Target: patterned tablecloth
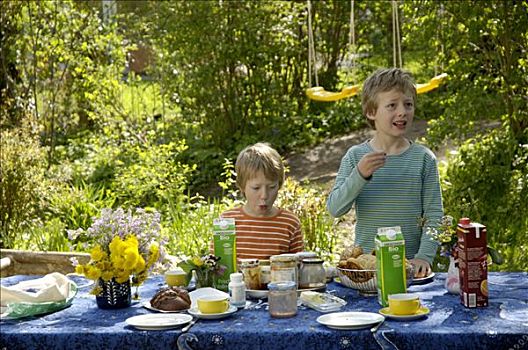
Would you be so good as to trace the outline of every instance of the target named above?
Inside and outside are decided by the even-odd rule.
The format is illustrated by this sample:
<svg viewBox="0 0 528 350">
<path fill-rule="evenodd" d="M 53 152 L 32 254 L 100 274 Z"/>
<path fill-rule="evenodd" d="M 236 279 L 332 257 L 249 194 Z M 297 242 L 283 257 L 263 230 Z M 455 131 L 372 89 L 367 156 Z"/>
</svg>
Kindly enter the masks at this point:
<svg viewBox="0 0 528 350">
<path fill-rule="evenodd" d="M 382 343 L 390 348 L 413 349 L 528 349 L 528 274 L 524 272 L 514 273 L 489 273 L 490 306 L 484 308 L 468 309 L 461 304 L 458 295 L 447 294 L 444 286 L 445 274 L 437 273 L 433 283 L 411 286 L 408 291 L 419 293 L 424 305 L 430 309 L 430 314 L 423 318 L 411 321 L 386 320 L 376 334 L 377 341 L 369 328 L 358 330 L 334 330 L 320 324 L 315 320 L 321 313 L 301 306 L 296 317 L 285 319 L 272 319 L 265 307 L 239 310 L 231 316 L 218 320 L 199 320 L 185 335 L 187 344 L 193 349 L 267 349 L 380 349 Z M 152 313 L 142 305 L 164 284 L 162 276 L 153 276 L 138 290 L 142 299 L 133 302 L 131 307 L 118 310 L 101 310 L 96 306 L 95 297 L 89 294 L 90 286 L 82 287 L 70 307 L 47 315 L 16 320 L 0 320 L 0 349 L 177 349 L 181 329 L 154 331 L 141 331 L 127 325 L 124 321 L 131 316 Z M 345 299 L 348 304 L 340 311 L 355 311 L 378 312 L 380 307 L 375 297 L 362 297 L 355 291 L 334 282 L 327 285 L 327 290 Z M 35 276 L 13 276 L 0 280 L 3 285 L 10 285 Z M 184 343 L 182 336 L 179 343 Z"/>
</svg>

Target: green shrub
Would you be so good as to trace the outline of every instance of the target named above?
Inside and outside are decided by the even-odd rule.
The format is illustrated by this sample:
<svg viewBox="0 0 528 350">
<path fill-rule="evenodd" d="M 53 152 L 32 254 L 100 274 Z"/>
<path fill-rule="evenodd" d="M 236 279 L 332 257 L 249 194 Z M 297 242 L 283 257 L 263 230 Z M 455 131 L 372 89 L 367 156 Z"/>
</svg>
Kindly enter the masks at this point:
<svg viewBox="0 0 528 350">
<path fill-rule="evenodd" d="M 326 209 L 326 203 L 327 193 L 311 186 L 307 183 L 302 184 L 292 179 L 288 178 L 285 182 L 279 194 L 277 201 L 277 206 L 290 210 L 296 214 L 301 222 L 304 238 L 305 250 L 315 252 L 326 261 L 334 262 L 336 255 L 336 249 L 341 242 L 341 238 L 343 234 L 335 223 L 337 222 L 329 215 Z"/>
<path fill-rule="evenodd" d="M 454 155 L 450 156 L 446 166 L 441 167 L 442 175 L 442 184 L 445 212 L 456 218 L 469 217 L 472 221 L 484 224 L 487 228 L 489 245 L 498 250 L 503 256 L 506 263 L 502 265 L 492 265 L 492 269 L 524 270 L 528 269 L 528 255 L 527 251 L 528 231 L 528 194 L 528 148 L 524 145 L 519 145 L 509 133 L 508 128 L 496 129 L 481 139 L 471 139 L 465 142 Z"/>
<path fill-rule="evenodd" d="M 0 141 L 0 214 L 1 225 L 0 230 L 0 248 L 14 248 L 15 243 L 24 231 L 31 228 L 33 220 L 40 214 L 47 191 L 45 173 L 46 159 L 45 152 L 39 145 L 38 136 L 32 132 L 29 126 L 25 125 L 19 128 L 1 130 Z"/>
</svg>

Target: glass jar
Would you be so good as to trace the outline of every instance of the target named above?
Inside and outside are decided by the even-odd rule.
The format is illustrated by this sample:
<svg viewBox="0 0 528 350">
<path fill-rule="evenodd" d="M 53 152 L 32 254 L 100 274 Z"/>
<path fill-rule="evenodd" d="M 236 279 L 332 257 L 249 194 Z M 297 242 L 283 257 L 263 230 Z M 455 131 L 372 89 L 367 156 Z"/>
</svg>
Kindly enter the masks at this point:
<svg viewBox="0 0 528 350">
<path fill-rule="evenodd" d="M 280 255 L 275 255 L 270 257 L 271 271 L 271 282 L 282 282 L 289 281 L 294 282 L 296 287 L 298 283 L 298 277 L 297 258 L 295 254 L 282 254 Z"/>
<path fill-rule="evenodd" d="M 268 285 L 268 294 L 269 312 L 272 318 L 286 318 L 295 316 L 297 313 L 297 295 L 296 284 L 290 280 L 286 282 L 270 282 Z"/>
<path fill-rule="evenodd" d="M 298 262 L 297 264 L 298 266 L 299 271 L 300 271 L 302 263 L 303 260 L 309 258 L 316 258 L 318 257 L 316 253 L 314 252 L 313 252 L 304 251 L 296 253 L 296 254 Z"/>
<path fill-rule="evenodd" d="M 260 274 L 259 259 L 240 259 L 240 270 L 244 277 L 244 281 L 246 289 L 255 290 L 260 289 Z"/>
<path fill-rule="evenodd" d="M 303 259 L 301 267 L 299 274 L 299 289 L 316 288 L 324 288 L 326 285 L 326 275 L 325 270 L 323 266 L 323 260 L 319 258 L 307 258 Z"/>
<path fill-rule="evenodd" d="M 271 270 L 270 261 L 268 260 L 261 260 L 259 261 L 260 271 L 260 289 L 263 290 L 267 289 L 267 285 L 271 280 Z"/>
</svg>

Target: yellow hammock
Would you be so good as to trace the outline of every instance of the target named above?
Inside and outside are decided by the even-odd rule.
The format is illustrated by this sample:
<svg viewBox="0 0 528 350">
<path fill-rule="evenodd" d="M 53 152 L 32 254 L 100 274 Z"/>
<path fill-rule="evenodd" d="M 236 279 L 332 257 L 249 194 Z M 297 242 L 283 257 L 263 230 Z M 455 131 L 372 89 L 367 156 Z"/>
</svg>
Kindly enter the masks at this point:
<svg viewBox="0 0 528 350">
<path fill-rule="evenodd" d="M 345 98 L 351 97 L 356 95 L 359 93 L 360 85 L 353 85 L 351 86 L 346 86 L 339 92 L 333 92 L 325 91 L 323 87 L 313 87 L 306 90 L 306 94 L 310 99 L 318 101 L 327 102 L 333 102 Z M 427 83 L 417 84 L 416 88 L 418 94 L 426 93 L 437 88 L 448 75 L 444 73 L 434 77 Z"/>
</svg>

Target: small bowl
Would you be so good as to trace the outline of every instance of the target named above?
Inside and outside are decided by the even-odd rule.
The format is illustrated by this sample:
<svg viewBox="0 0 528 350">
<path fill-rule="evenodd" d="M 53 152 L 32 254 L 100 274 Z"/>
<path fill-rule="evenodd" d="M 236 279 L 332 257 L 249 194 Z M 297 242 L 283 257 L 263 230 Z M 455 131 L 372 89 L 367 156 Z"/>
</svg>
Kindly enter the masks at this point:
<svg viewBox="0 0 528 350">
<path fill-rule="evenodd" d="M 377 270 L 366 270 L 344 269 L 337 266 L 337 274 L 342 284 L 349 288 L 358 290 L 359 294 L 363 296 L 373 296 L 377 295 Z M 406 284 L 408 288 L 412 284 L 414 273 L 414 269 L 412 265 L 408 265 L 406 273 Z"/>
</svg>

